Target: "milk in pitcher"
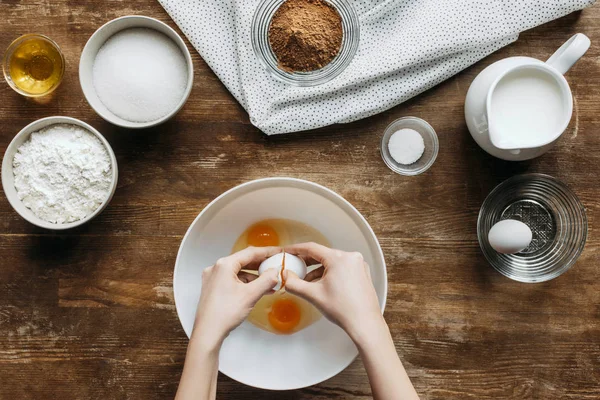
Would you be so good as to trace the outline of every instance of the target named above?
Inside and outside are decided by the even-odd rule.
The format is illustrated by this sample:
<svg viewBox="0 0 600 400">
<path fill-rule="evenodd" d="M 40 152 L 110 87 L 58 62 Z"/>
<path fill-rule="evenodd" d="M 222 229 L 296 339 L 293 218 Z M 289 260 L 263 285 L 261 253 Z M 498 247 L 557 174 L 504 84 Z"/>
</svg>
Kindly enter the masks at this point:
<svg viewBox="0 0 600 400">
<path fill-rule="evenodd" d="M 509 149 L 516 149 L 537 146 L 546 139 L 556 136 L 558 130 L 564 129 L 563 125 L 568 117 L 568 105 L 565 99 L 565 94 L 556 78 L 546 71 L 536 68 L 524 68 L 512 71 L 505 75 L 497 84 L 491 97 L 490 122 L 490 134 L 495 145 L 500 148 Z"/>
</svg>

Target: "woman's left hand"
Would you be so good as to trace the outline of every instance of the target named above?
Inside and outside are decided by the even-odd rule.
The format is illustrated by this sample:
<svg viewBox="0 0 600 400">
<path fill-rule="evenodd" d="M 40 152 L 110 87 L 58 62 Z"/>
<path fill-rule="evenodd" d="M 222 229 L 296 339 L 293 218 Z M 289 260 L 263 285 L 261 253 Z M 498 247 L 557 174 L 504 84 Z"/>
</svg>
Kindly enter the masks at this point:
<svg viewBox="0 0 600 400">
<path fill-rule="evenodd" d="M 278 281 L 278 270 L 269 268 L 261 277 L 241 271 L 243 269 L 256 270 L 262 261 L 282 251 L 280 247 L 249 247 L 230 256 L 219 259 L 214 265 L 205 269 L 202 275 L 202 288 L 192 337 L 200 340 L 212 348 L 219 347 L 222 342 L 232 330 L 242 323 L 258 300 L 265 294 L 269 293 Z"/>
</svg>

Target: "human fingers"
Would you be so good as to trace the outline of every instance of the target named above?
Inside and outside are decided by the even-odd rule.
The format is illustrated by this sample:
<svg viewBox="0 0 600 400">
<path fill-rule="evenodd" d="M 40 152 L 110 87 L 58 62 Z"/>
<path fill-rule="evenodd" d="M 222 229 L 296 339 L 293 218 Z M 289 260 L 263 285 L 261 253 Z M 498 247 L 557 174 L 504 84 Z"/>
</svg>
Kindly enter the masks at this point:
<svg viewBox="0 0 600 400">
<path fill-rule="evenodd" d="M 258 277 L 258 275 L 242 270 L 237 275 L 238 279 L 242 282 L 245 283 L 249 283 L 257 279 Z"/>
<path fill-rule="evenodd" d="M 322 265 L 307 274 L 304 279 L 306 281 L 311 282 L 315 281 L 319 279 L 324 275 L 325 269 Z"/>
<path fill-rule="evenodd" d="M 284 273 L 285 283 L 285 287 L 286 291 L 293 294 L 303 298 L 312 303 L 319 303 L 319 295 L 317 289 L 317 283 L 309 282 L 299 278 L 294 272 L 285 270 Z"/>
<path fill-rule="evenodd" d="M 272 291 L 273 287 L 277 284 L 278 280 L 279 270 L 271 268 L 267 270 L 261 275 L 257 277 L 249 283 L 247 284 L 247 288 L 250 294 L 250 298 L 253 305 L 264 295 Z"/>
<path fill-rule="evenodd" d="M 364 263 L 364 267 L 366 271 L 367 275 L 370 281 L 371 280 L 372 282 L 371 271 L 370 273 L 370 268 L 369 263 L 368 265 L 365 261 Z"/>
<path fill-rule="evenodd" d="M 295 249 L 290 247 L 291 248 L 286 247 L 284 250 L 285 252 L 296 256 L 302 259 L 308 267 L 315 265 L 323 265 L 318 261 L 309 256 L 300 254 L 297 254 L 297 251 L 293 250 Z"/>
<path fill-rule="evenodd" d="M 281 247 L 252 247 L 252 246 L 217 261 L 217 265 L 222 265 L 232 269 L 237 274 L 242 268 L 247 269 L 252 269 L 256 270 L 262 261 L 282 251 Z"/>
<path fill-rule="evenodd" d="M 307 242 L 309 243 L 304 243 L 287 246 L 285 249 L 286 252 L 296 255 L 304 259 L 307 264 L 311 261 L 315 261 L 318 263 L 325 264 L 326 260 L 333 250 L 325 246 L 312 242 Z"/>
</svg>

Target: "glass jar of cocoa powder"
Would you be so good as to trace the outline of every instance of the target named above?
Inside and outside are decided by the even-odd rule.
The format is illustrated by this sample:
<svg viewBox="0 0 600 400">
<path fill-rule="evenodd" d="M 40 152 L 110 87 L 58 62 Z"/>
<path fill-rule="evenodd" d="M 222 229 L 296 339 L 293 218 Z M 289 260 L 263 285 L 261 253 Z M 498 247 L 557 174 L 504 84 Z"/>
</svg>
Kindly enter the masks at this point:
<svg viewBox="0 0 600 400">
<path fill-rule="evenodd" d="M 320 85 L 329 82 L 343 72 L 351 62 L 358 48 L 360 32 L 358 15 L 348 0 L 263 0 L 258 6 L 253 18 L 251 29 L 251 37 L 253 49 L 257 57 L 271 75 L 278 80 L 291 85 L 304 87 Z M 303 32 L 303 20 L 317 21 L 307 27 L 308 32 Z M 311 34 L 317 39 L 311 44 Z M 285 37 L 286 33 L 292 36 Z M 297 37 L 291 35 L 301 35 Z"/>
</svg>

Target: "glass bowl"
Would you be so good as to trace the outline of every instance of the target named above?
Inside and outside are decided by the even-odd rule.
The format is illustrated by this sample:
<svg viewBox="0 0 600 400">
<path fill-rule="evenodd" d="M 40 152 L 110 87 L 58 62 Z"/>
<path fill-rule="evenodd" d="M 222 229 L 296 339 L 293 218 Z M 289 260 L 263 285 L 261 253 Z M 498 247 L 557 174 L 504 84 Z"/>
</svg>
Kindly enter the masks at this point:
<svg viewBox="0 0 600 400">
<path fill-rule="evenodd" d="M 48 37 L 40 34 L 26 34 L 19 37 L 10 44 L 3 56 L 2 65 L 3 73 L 6 81 L 14 91 L 24 96 L 32 98 L 46 96 L 52 92 L 61 84 L 65 70 L 65 61 L 64 56 L 58 44 Z M 33 93 L 19 88 L 12 78 L 10 71 L 10 63 L 14 53 L 19 49 L 21 45 L 28 41 L 31 41 L 36 40 L 44 42 L 54 49 L 60 58 L 60 69 L 58 72 L 59 76 L 55 83 L 45 91 Z"/>
<path fill-rule="evenodd" d="M 253 49 L 258 59 L 272 76 L 282 82 L 295 86 L 306 87 L 319 85 L 329 82 L 340 74 L 351 62 L 359 46 L 360 27 L 358 15 L 348 0 L 325 0 L 337 10 L 342 19 L 343 38 L 340 50 L 336 57 L 323 68 L 308 72 L 295 72 L 285 71 L 279 68 L 277 59 L 271 48 L 268 37 L 268 33 L 272 18 L 277 10 L 286 0 L 263 0 L 256 9 L 251 26 L 251 40 Z"/>
<path fill-rule="evenodd" d="M 585 209 L 575 194 L 564 184 L 551 176 L 540 174 L 526 174 L 513 177 L 500 184 L 488 195 L 480 210 L 477 229 L 480 246 L 488 262 L 499 272 L 507 277 L 521 282 L 532 283 L 546 281 L 560 276 L 574 264 L 583 250 L 587 237 L 587 219 Z M 493 249 L 488 240 L 488 232 L 495 223 L 507 219 L 520 220 L 532 229 L 533 238 L 530 246 L 517 254 L 500 254 Z"/>
<path fill-rule="evenodd" d="M 386 129 L 383 136 L 381 144 L 381 152 L 383 160 L 390 169 L 398 174 L 410 176 L 418 175 L 429 169 L 434 163 L 437 157 L 439 149 L 439 144 L 437 135 L 432 126 L 422 119 L 415 117 L 403 117 L 392 122 Z M 423 155 L 415 163 L 407 165 L 398 163 L 391 155 L 388 147 L 391 136 L 400 129 L 412 129 L 418 132 L 424 140 L 425 148 Z"/>
</svg>

